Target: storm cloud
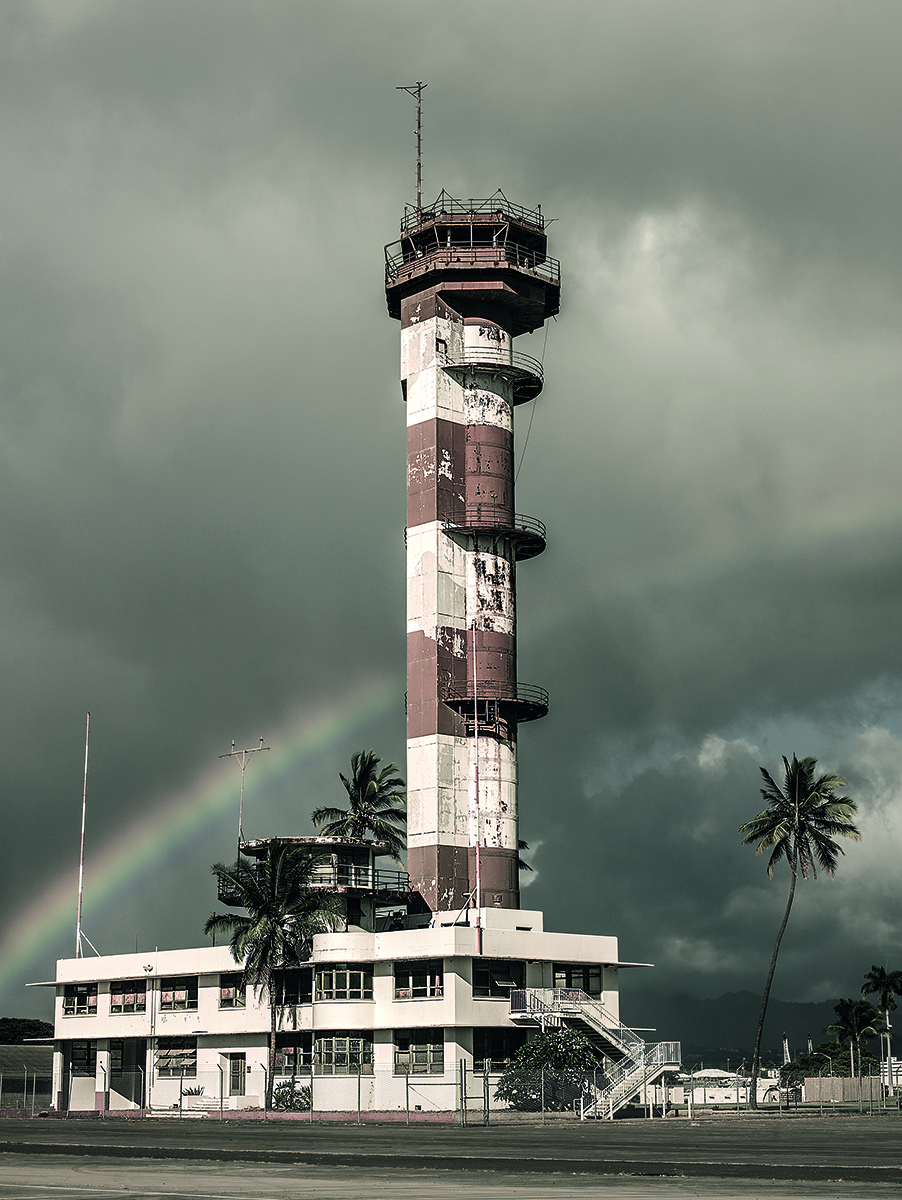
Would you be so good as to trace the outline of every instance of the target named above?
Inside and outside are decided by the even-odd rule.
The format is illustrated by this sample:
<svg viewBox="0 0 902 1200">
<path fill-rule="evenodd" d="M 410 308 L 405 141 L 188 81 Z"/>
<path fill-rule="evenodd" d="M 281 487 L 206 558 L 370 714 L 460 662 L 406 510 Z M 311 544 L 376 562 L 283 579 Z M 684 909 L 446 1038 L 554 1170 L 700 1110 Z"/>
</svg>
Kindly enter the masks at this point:
<svg viewBox="0 0 902 1200">
<path fill-rule="evenodd" d="M 519 678 L 550 689 L 550 717 L 520 732 L 521 834 L 535 849 L 524 905 L 546 910 L 546 927 L 619 935 L 622 958 L 657 964 L 625 981 L 625 999 L 684 991 L 703 997 L 761 985 L 788 884 L 738 841 L 737 827 L 758 811 L 758 770 L 796 752 L 846 776 L 861 810 L 862 845 L 849 845 L 836 879 L 802 886 L 775 982 L 775 995 L 805 1002 L 854 993 L 872 961 L 899 967 L 902 732 L 902 499 L 899 480 L 902 289 L 898 3 L 662 1 L 428 5 L 212 0 L 10 0 L 0 15 L 0 140 L 5 182 L 0 221 L 0 653 L 5 828 L 3 1012 L 45 1015 L 48 995 L 20 990 L 73 951 L 85 712 L 92 711 L 84 928 L 101 952 L 195 944 L 215 899 L 208 865 L 234 852 L 239 775 L 219 754 L 268 738 L 277 767 L 248 766 L 245 828 L 255 835 L 310 831 L 309 812 L 340 797 L 337 773 L 364 746 L 404 763 L 404 412 L 398 385 L 398 329 L 385 312 L 381 255 L 415 189 L 414 104 L 397 86 L 425 79 L 424 191 L 542 203 L 565 282 L 560 319 L 520 343 L 546 366 L 546 386 L 533 411 L 518 409 L 518 509 L 548 524 L 549 551 L 519 571 Z M 178 837 L 165 831 L 204 794 L 234 792 Z"/>
</svg>

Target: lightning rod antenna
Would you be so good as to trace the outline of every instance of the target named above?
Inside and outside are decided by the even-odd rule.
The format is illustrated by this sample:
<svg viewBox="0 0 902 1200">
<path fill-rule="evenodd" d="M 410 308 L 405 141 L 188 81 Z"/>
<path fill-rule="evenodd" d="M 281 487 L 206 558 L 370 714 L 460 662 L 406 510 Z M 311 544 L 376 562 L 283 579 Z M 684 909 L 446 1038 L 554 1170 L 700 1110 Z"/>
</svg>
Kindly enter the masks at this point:
<svg viewBox="0 0 902 1200">
<path fill-rule="evenodd" d="M 422 127 L 422 91 L 428 85 L 419 80 L 415 85 L 405 86 L 400 84 L 395 90 L 402 90 L 417 99 L 417 125 L 416 129 L 417 145 L 417 211 L 418 219 L 422 211 L 422 155 L 421 151 Z"/>
</svg>

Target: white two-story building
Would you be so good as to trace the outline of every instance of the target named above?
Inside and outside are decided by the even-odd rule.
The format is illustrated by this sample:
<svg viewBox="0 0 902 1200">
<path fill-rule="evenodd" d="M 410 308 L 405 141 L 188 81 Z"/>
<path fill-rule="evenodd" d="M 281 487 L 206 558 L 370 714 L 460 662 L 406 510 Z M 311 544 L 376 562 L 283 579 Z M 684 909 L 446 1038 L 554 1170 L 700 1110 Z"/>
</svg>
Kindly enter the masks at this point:
<svg viewBox="0 0 902 1200">
<path fill-rule="evenodd" d="M 527 910 L 467 909 L 462 913 L 434 913 L 428 926 L 375 932 L 358 928 L 315 937 L 310 965 L 277 973 L 272 997 L 241 989 L 240 973 L 227 946 L 60 960 L 56 980 L 54 1095 L 59 1110 L 196 1109 L 230 1110 L 261 1107 L 265 1093 L 271 998 L 278 1018 L 276 1085 L 292 1078 L 310 1089 L 316 1111 L 449 1111 L 458 1107 L 461 1074 L 501 1071 L 529 1033 L 510 1018 L 511 994 L 526 989 L 565 989 L 595 998 L 616 1022 L 618 1011 L 618 974 L 619 964 L 616 938 L 543 932 L 541 913 Z"/>
</svg>

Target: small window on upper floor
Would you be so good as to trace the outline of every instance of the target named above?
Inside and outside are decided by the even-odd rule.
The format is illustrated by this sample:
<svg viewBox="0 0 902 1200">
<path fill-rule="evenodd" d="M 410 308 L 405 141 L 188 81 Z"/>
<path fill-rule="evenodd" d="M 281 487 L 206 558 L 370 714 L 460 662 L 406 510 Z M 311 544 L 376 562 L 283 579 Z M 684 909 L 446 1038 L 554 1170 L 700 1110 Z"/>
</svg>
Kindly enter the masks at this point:
<svg viewBox="0 0 902 1200">
<path fill-rule="evenodd" d="M 394 999 L 436 998 L 443 996 L 443 960 L 428 960 L 403 961 L 394 963 Z"/>
<path fill-rule="evenodd" d="M 503 960 L 474 960 L 473 969 L 473 998 L 488 998 L 509 1000 L 511 991 L 524 988 L 525 967 L 523 961 Z"/>
<path fill-rule="evenodd" d="M 63 1015 L 96 1015 L 97 1011 L 98 983 L 82 983 L 68 984 L 64 985 L 63 1006 Z"/>
<path fill-rule="evenodd" d="M 160 1002 L 161 1011 L 182 1010 L 192 1010 L 198 1008 L 198 976 L 190 977 L 165 977 L 160 980 L 161 997 Z"/>
<path fill-rule="evenodd" d="M 221 974 L 219 978 L 219 1005 L 220 1009 L 233 1008 L 245 1008 L 246 998 L 245 988 L 242 982 L 242 976 L 240 972 Z"/>
<path fill-rule="evenodd" d="M 140 1013 L 146 1012 L 146 999 L 147 983 L 146 979 L 137 979 L 133 980 L 117 980 L 110 983 L 110 1013 L 115 1014 Z"/>
<path fill-rule="evenodd" d="M 593 997 L 600 997 L 603 992 L 603 981 L 602 968 L 600 964 L 565 964 L 555 963 L 554 968 L 554 987 L 558 989 L 579 990 Z"/>
<path fill-rule="evenodd" d="M 276 1007 L 294 1006 L 311 1003 L 313 998 L 313 967 L 276 969 L 273 974 L 271 988 L 273 1002 Z"/>
<path fill-rule="evenodd" d="M 348 964 L 332 964 L 316 968 L 316 1000 L 371 1000 L 373 996 L 373 963 L 350 963 Z"/>
</svg>

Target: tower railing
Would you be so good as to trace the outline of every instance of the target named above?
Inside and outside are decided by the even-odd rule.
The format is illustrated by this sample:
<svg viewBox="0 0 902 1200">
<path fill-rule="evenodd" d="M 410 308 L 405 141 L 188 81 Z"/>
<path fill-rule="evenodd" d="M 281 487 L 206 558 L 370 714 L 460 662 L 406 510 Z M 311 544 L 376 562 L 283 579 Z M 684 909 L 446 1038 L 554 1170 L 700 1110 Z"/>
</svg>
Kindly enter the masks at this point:
<svg viewBox="0 0 902 1200">
<path fill-rule="evenodd" d="M 443 355 L 441 365 L 447 369 L 471 367 L 504 375 L 512 381 L 514 404 L 523 403 L 533 399 L 541 392 L 544 380 L 544 369 L 542 363 L 529 355 L 507 348 L 491 348 L 465 347 L 462 351 Z"/>
<path fill-rule="evenodd" d="M 310 887 L 319 890 L 330 890 L 341 891 L 347 889 L 370 892 L 408 893 L 410 889 L 409 875 L 404 871 L 383 869 L 351 864 L 332 864 L 326 863 L 315 868 L 311 874 Z M 240 893 L 226 882 L 220 882 L 217 891 L 218 901 L 234 906 L 241 906 Z"/>
<path fill-rule="evenodd" d="M 507 531 L 540 538 L 544 541 L 546 537 L 546 526 L 538 519 L 521 514 L 511 514 L 509 510 L 498 506 L 477 504 L 466 506 L 463 518 L 458 521 L 443 521 L 443 527 L 448 530 L 458 529 L 476 532 L 484 530 L 489 531 Z"/>
<path fill-rule="evenodd" d="M 548 691 L 540 686 L 515 682 L 486 680 L 480 679 L 476 687 L 477 701 L 495 701 L 510 708 L 514 718 L 519 721 L 535 720 L 547 714 L 549 705 Z M 465 681 L 448 683 L 441 690 L 441 700 L 460 711 L 466 706 L 472 706 L 474 702 L 472 686 Z"/>
<path fill-rule="evenodd" d="M 533 210 L 509 201 L 500 191 L 487 198 L 459 199 L 453 197 L 443 189 L 433 204 L 419 208 L 413 205 L 406 205 L 400 231 L 406 232 L 432 221 L 443 215 L 466 215 L 470 214 L 505 217 L 531 225 L 539 229 L 545 229 L 545 220 L 539 207 Z"/>
<path fill-rule="evenodd" d="M 536 377 L 541 382 L 544 378 L 544 369 L 542 363 L 525 353 L 508 349 L 465 347 L 460 353 L 448 354 L 444 366 L 464 366 L 468 365 L 503 368 L 511 368 L 517 371 L 524 371 Z"/>
<path fill-rule="evenodd" d="M 537 277 L 556 286 L 560 287 L 560 262 L 546 256 L 544 252 L 510 241 L 500 246 L 490 241 L 468 245 L 437 246 L 427 249 L 413 248 L 407 240 L 403 243 L 393 243 L 385 247 L 386 265 L 386 287 L 403 280 L 441 268 L 456 269 L 479 268 L 490 270 L 514 269 Z"/>
</svg>

